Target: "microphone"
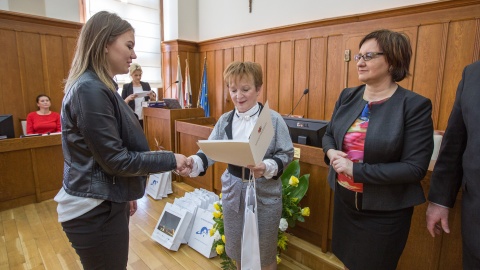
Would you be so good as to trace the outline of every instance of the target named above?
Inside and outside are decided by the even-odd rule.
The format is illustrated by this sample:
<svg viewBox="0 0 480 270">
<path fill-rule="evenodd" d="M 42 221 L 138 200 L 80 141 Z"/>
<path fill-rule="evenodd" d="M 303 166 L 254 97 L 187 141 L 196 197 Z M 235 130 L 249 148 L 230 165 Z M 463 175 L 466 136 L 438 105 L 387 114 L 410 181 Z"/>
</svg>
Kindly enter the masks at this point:
<svg viewBox="0 0 480 270">
<path fill-rule="evenodd" d="M 301 97 L 293 109 L 287 116 L 288 117 L 292 115 L 294 111 L 297 107 L 304 96 L 309 93 L 309 89 L 308 88 L 304 90 L 302 95 Z"/>
<path fill-rule="evenodd" d="M 166 87 L 168 88 L 164 90 L 163 93 L 164 93 L 163 96 L 165 96 L 165 92 L 169 90 L 167 89 L 171 89 L 169 88 L 174 84 L 178 83 L 180 81 L 177 80 L 175 81 L 174 82 L 169 85 L 171 86 Z"/>
</svg>

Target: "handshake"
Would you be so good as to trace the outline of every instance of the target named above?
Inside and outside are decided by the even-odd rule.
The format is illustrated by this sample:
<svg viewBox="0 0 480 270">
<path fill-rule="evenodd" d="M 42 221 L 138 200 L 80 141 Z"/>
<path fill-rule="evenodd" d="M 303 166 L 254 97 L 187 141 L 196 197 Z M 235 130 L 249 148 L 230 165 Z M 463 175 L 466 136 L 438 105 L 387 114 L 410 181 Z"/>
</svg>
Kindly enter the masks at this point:
<svg viewBox="0 0 480 270">
<path fill-rule="evenodd" d="M 185 156 L 181 154 L 175 154 L 175 157 L 177 166 L 174 172 L 180 175 L 180 176 L 187 177 L 189 176 L 193 169 L 194 162 L 193 158 L 189 157 L 188 158 Z"/>
</svg>

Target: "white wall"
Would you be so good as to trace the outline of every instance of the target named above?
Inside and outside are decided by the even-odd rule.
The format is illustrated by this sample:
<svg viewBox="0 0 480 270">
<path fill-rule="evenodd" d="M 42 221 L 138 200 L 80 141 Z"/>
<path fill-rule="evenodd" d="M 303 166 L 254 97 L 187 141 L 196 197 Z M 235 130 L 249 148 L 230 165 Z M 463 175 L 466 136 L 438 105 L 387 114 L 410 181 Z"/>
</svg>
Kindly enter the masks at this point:
<svg viewBox="0 0 480 270">
<path fill-rule="evenodd" d="M 46 14 L 44 15 L 47 17 L 65 20 L 79 22 L 80 20 L 79 5 L 78 0 L 45 0 L 45 10 Z"/>
<path fill-rule="evenodd" d="M 365 1 L 351 0 L 252 0 L 252 13 L 249 13 L 248 6 L 248 0 L 198 0 L 198 31 L 199 41 L 203 41 L 216 38 L 283 26 L 349 15 L 365 13 L 430 2 L 438 2 L 433 0 L 369 0 Z M 172 0 L 175 1 L 185 1 L 183 0 Z"/>
<path fill-rule="evenodd" d="M 0 10 L 4 10 L 35 15 L 58 19 L 78 22 L 80 21 L 79 8 L 79 0 L 0 0 Z"/>
</svg>

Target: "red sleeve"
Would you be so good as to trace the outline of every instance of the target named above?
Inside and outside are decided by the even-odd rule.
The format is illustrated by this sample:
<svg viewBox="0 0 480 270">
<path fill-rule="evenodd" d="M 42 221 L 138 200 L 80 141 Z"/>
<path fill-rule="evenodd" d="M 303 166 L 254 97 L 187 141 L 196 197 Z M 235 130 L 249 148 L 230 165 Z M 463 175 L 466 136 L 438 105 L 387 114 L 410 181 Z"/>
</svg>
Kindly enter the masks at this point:
<svg viewBox="0 0 480 270">
<path fill-rule="evenodd" d="M 27 131 L 26 130 L 27 134 L 34 134 L 34 124 L 35 116 L 36 112 L 32 112 L 28 114 L 27 119 L 27 123 L 26 127 Z"/>
<path fill-rule="evenodd" d="M 61 132 L 61 127 L 60 114 L 56 113 L 55 112 L 56 120 L 56 130 L 53 132 Z"/>
</svg>

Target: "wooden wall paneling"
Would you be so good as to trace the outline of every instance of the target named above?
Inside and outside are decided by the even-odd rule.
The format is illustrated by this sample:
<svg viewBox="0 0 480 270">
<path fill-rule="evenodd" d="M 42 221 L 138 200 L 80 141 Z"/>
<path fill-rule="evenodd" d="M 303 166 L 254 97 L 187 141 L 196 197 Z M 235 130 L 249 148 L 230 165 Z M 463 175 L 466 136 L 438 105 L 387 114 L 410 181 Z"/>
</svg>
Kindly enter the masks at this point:
<svg viewBox="0 0 480 270">
<path fill-rule="evenodd" d="M 456 89 L 461 78 L 464 67 L 472 62 L 472 54 L 475 44 L 475 35 L 470 34 L 476 32 L 476 20 L 466 20 L 464 21 L 458 21 L 450 23 L 445 61 L 445 71 L 443 79 L 442 99 L 441 100 L 439 114 L 439 123 L 437 128 L 442 130 L 446 129 L 446 125 L 455 99 Z"/>
<path fill-rule="evenodd" d="M 208 97 L 210 108 L 210 116 L 214 116 L 217 120 L 221 115 L 223 113 L 222 110 L 221 106 L 217 103 L 222 101 L 221 100 L 217 100 L 215 84 L 215 53 L 214 51 L 210 51 L 206 53 L 207 61 L 207 67 L 208 93 Z"/>
<path fill-rule="evenodd" d="M 223 55 L 223 50 L 217 50 L 213 53 L 215 53 L 215 65 L 211 68 L 214 68 L 214 77 L 212 78 L 214 81 L 215 86 L 214 89 L 215 100 L 217 100 L 217 105 L 216 107 L 218 111 L 218 116 L 219 116 L 225 111 L 224 108 L 226 105 L 227 101 L 225 98 L 225 94 L 226 88 L 223 79 L 223 69 L 224 71 L 223 62 L 224 62 Z"/>
<path fill-rule="evenodd" d="M 344 65 L 343 58 L 344 49 L 342 45 L 343 43 L 343 36 L 328 36 L 327 59 L 327 67 L 325 79 L 326 83 L 326 88 L 324 104 L 325 104 L 325 114 L 324 118 L 327 120 L 330 120 L 337 100 L 341 91 L 342 91 L 344 87 L 343 83 L 344 79 L 344 69 L 342 66 Z"/>
<path fill-rule="evenodd" d="M 226 112 L 230 111 L 234 109 L 234 105 L 232 101 L 227 86 L 226 88 L 226 83 L 225 81 L 222 89 L 224 89 L 223 94 L 223 100 L 225 101 L 224 106 L 224 112 Z M 228 65 L 234 61 L 233 58 L 233 51 L 232 47 L 227 49 L 223 50 L 223 60 L 224 60 L 222 69 L 225 69 Z"/>
<path fill-rule="evenodd" d="M 346 87 L 352 87 L 357 86 L 362 84 L 362 82 L 358 80 L 357 63 L 354 59 L 354 55 L 359 54 L 359 43 L 367 33 L 357 33 L 359 34 L 345 36 L 345 50 L 350 50 L 350 56 L 351 60 L 346 64 L 343 62 L 346 67 L 345 71 L 346 77 Z"/>
<path fill-rule="evenodd" d="M 255 58 L 254 53 L 254 47 L 253 45 L 249 45 L 244 47 L 243 48 L 243 61 L 248 61 L 253 62 Z"/>
<path fill-rule="evenodd" d="M 415 70 L 412 73 L 413 79 L 413 91 L 432 100 L 432 118 L 434 122 L 434 128 L 436 128 L 438 123 L 439 106 L 441 97 L 442 81 L 444 70 L 444 62 L 446 47 L 448 28 L 448 23 L 443 23 L 439 24 L 435 24 L 419 26 L 418 33 L 418 41 L 416 45 Z"/>
<path fill-rule="evenodd" d="M 2 72 L 0 72 L 0 81 L 2 86 L 0 89 L 0 114 L 13 114 L 14 117 L 15 133 L 18 137 L 21 133 L 21 127 L 18 118 L 26 118 L 26 111 L 23 97 L 24 95 L 22 91 L 22 78 L 20 70 L 16 35 L 15 31 L 0 29 L 0 37 L 1 35 L 0 44 L 2 50 L 0 50 L 0 58 L 4 61 L 5 65 Z"/>
<path fill-rule="evenodd" d="M 280 68 L 279 87 L 276 93 L 280 97 L 279 102 L 279 107 L 278 112 L 282 114 L 289 114 L 293 107 L 292 102 L 294 95 L 293 90 L 294 52 L 294 41 L 284 41 L 280 43 Z"/>
<path fill-rule="evenodd" d="M 394 31 L 402 33 L 408 36 L 412 49 L 412 55 L 410 64 L 409 69 L 410 74 L 414 74 L 415 71 L 416 47 L 418 35 L 418 29 L 417 25 L 412 27 L 396 29 L 391 29 Z M 407 76 L 407 77 L 402 80 L 403 81 L 398 82 L 398 84 L 406 89 L 413 90 L 412 85 L 413 87 L 413 80 L 412 76 Z"/>
<path fill-rule="evenodd" d="M 43 68 L 41 45 L 41 35 L 29 33 L 21 32 L 17 34 L 20 40 L 19 45 L 19 49 L 21 50 L 20 57 L 20 65 L 22 68 L 21 72 L 25 76 L 21 79 L 25 82 L 23 86 L 25 95 L 24 100 L 27 109 L 27 113 L 29 112 L 38 110 L 36 103 L 36 96 L 46 91 L 44 80 L 44 75 L 46 71 Z"/>
<path fill-rule="evenodd" d="M 263 77 L 263 82 L 262 91 L 258 98 L 258 101 L 264 104 L 266 102 L 267 96 L 267 87 L 266 66 L 266 45 L 262 44 L 260 44 L 255 46 L 254 51 L 254 57 L 253 61 L 257 63 L 262 67 Z"/>
<path fill-rule="evenodd" d="M 266 89 L 266 96 L 269 103 L 270 108 L 278 112 L 279 112 L 279 94 L 280 62 L 280 45 L 279 41 L 274 43 L 268 43 L 267 47 L 266 70 L 264 75 L 268 83 Z"/>
<path fill-rule="evenodd" d="M 64 62 L 64 78 L 67 78 L 69 73 L 74 56 L 77 42 L 77 38 L 75 37 L 62 37 L 63 49 L 63 54 L 62 58 Z M 79 35 L 79 30 L 78 33 Z"/>
<path fill-rule="evenodd" d="M 43 61 L 45 73 L 44 73 L 47 92 L 51 99 L 52 107 L 51 105 L 51 110 L 56 112 L 60 112 L 61 108 L 61 104 L 64 96 L 63 90 L 64 88 L 63 81 L 66 77 L 64 71 L 69 68 L 64 66 L 65 62 L 63 58 L 64 53 L 62 49 L 63 47 L 62 37 L 49 35 L 43 35 L 42 38 L 42 51 Z"/>
<path fill-rule="evenodd" d="M 480 60 L 480 18 L 478 18 L 476 20 L 476 24 L 475 28 L 476 30 L 475 39 L 474 52 L 473 50 L 472 62 L 474 62 Z"/>
<path fill-rule="evenodd" d="M 319 37 L 310 39 L 309 72 L 309 80 L 308 85 L 309 89 L 307 109 L 306 117 L 316 119 L 325 119 L 325 108 L 324 104 L 325 96 L 325 89 L 326 85 L 325 76 L 327 68 L 326 60 L 327 53 L 326 49 L 327 47 L 326 38 Z"/>
<path fill-rule="evenodd" d="M 299 101 L 302 96 L 305 89 L 308 88 L 309 72 L 309 66 L 310 44 L 309 39 L 299 39 L 294 42 L 294 52 L 293 75 L 293 94 L 291 102 L 292 104 L 292 110 Z M 301 115 L 305 117 L 307 112 L 307 108 L 309 96 L 307 94 L 300 102 L 295 110 L 292 114 L 295 115 Z M 290 113 L 291 109 L 290 111 L 286 113 Z"/>
<path fill-rule="evenodd" d="M 243 61 L 243 47 L 234 47 L 233 50 L 233 60 L 236 61 Z"/>
</svg>

